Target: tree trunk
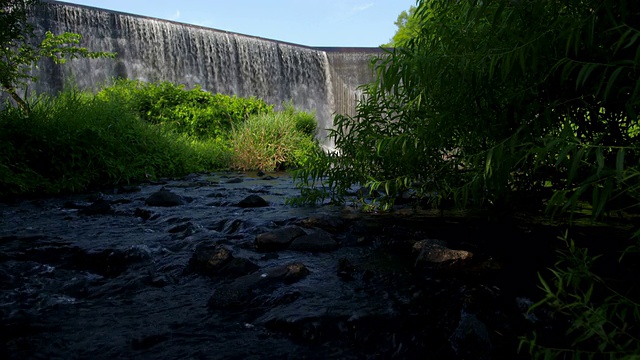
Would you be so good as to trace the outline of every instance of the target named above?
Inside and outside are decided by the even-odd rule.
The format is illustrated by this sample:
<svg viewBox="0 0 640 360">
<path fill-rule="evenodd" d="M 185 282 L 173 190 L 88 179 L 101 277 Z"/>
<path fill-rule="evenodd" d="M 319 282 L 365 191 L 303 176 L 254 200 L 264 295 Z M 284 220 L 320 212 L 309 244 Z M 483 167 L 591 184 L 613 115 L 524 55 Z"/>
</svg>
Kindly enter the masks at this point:
<svg viewBox="0 0 640 360">
<path fill-rule="evenodd" d="M 11 97 L 16 103 L 22 111 L 23 110 L 27 115 L 29 112 L 29 107 L 27 103 L 18 95 L 16 90 L 14 86 L 5 84 L 1 84 L 4 88 L 4 89 Z"/>
</svg>

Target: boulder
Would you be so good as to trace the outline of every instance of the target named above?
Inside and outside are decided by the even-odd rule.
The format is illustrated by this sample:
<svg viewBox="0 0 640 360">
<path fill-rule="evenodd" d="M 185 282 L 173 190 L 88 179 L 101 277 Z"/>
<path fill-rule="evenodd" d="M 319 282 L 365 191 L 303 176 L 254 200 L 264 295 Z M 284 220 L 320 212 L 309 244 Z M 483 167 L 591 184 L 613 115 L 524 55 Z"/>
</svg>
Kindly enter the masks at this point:
<svg viewBox="0 0 640 360">
<path fill-rule="evenodd" d="M 329 232 L 334 233 L 339 232 L 345 230 L 348 224 L 346 220 L 338 216 L 330 215 L 325 215 L 324 214 L 320 215 L 314 216 L 301 220 L 297 223 L 301 226 L 311 228 L 315 227 L 320 228 Z"/>
<path fill-rule="evenodd" d="M 442 240 L 432 239 L 427 239 L 414 243 L 413 250 L 419 253 L 416 259 L 416 265 L 422 264 L 432 268 L 437 267 L 435 268 L 449 267 L 459 263 L 469 260 L 473 257 L 473 253 L 463 250 L 456 250 L 448 248 L 446 242 Z"/>
<path fill-rule="evenodd" d="M 461 310 L 460 320 L 457 327 L 449 338 L 449 342 L 454 353 L 461 359 L 471 359 L 486 360 L 491 359 L 492 342 L 486 325 L 482 322 L 472 313 Z"/>
<path fill-rule="evenodd" d="M 113 209 L 110 202 L 104 199 L 97 199 L 90 205 L 80 210 L 79 213 L 85 215 L 104 215 L 113 214 Z"/>
<path fill-rule="evenodd" d="M 149 206 L 164 207 L 170 207 L 184 205 L 185 203 L 182 197 L 164 188 L 152 194 L 145 200 L 145 204 Z"/>
<path fill-rule="evenodd" d="M 234 257 L 231 251 L 227 248 L 219 244 L 212 245 L 211 244 L 197 246 L 195 251 L 189 262 L 189 269 L 197 273 L 207 276 L 240 276 L 249 274 L 258 270 L 259 267 L 247 259 Z"/>
<path fill-rule="evenodd" d="M 261 197 L 257 195 L 250 195 L 235 205 L 242 208 L 249 208 L 264 207 L 269 205 L 269 203 Z"/>
<path fill-rule="evenodd" d="M 336 241 L 332 238 L 330 234 L 324 231 L 317 229 L 315 232 L 297 237 L 293 240 L 289 246 L 289 250 L 313 252 L 328 252 L 337 249 L 338 245 Z"/>
<path fill-rule="evenodd" d="M 285 284 L 291 284 L 300 280 L 308 275 L 309 271 L 305 265 L 299 262 L 289 264 L 255 272 L 238 278 L 230 284 L 219 287 L 210 298 L 208 302 L 209 307 L 220 308 L 242 306 L 250 303 L 252 299 L 261 294 L 273 292 L 280 285 Z"/>
<path fill-rule="evenodd" d="M 268 232 L 257 235 L 255 241 L 256 248 L 261 251 L 271 251 L 287 249 L 294 239 L 301 236 L 306 235 L 306 232 L 301 228 L 297 226 L 289 226 L 281 228 Z"/>
</svg>

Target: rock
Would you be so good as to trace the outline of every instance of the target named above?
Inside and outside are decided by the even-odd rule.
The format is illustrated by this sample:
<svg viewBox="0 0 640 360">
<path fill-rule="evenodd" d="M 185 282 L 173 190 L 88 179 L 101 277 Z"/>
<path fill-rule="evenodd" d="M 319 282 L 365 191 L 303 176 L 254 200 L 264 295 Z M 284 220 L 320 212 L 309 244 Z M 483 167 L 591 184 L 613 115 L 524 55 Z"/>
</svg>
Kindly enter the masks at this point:
<svg viewBox="0 0 640 360">
<path fill-rule="evenodd" d="M 238 278 L 229 285 L 219 287 L 210 298 L 208 302 L 208 307 L 234 307 L 244 305 L 248 303 L 254 298 L 262 293 L 272 292 L 280 284 L 290 284 L 299 281 L 308 275 L 309 271 L 304 264 L 297 262 L 286 265 L 255 272 Z"/>
<path fill-rule="evenodd" d="M 106 200 L 102 199 L 97 199 L 90 205 L 80 210 L 79 213 L 85 215 L 102 215 L 113 214 L 113 209 L 110 202 Z"/>
<path fill-rule="evenodd" d="M 266 172 L 262 171 L 264 170 L 260 170 L 257 172 L 257 176 L 260 177 L 262 177 L 266 175 Z"/>
<path fill-rule="evenodd" d="M 247 259 L 241 258 L 235 258 L 230 250 L 219 244 L 213 245 L 201 245 L 197 246 L 195 251 L 189 262 L 189 269 L 197 273 L 208 276 L 240 276 L 249 274 L 258 270 L 259 267 Z"/>
<path fill-rule="evenodd" d="M 434 239 L 428 239 L 417 242 L 413 247 L 414 251 L 419 251 L 416 261 L 416 265 L 420 264 L 424 264 L 430 267 L 449 267 L 455 264 L 469 260 L 473 257 L 473 253 L 463 250 L 454 250 L 447 247 L 445 241 Z"/>
<path fill-rule="evenodd" d="M 239 202 L 236 206 L 244 208 L 249 208 L 264 207 L 269 205 L 269 203 L 261 197 L 257 195 L 249 195 L 244 199 Z"/>
<path fill-rule="evenodd" d="M 324 215 L 313 216 L 299 221 L 299 225 L 310 228 L 315 227 L 320 228 L 329 232 L 334 233 L 344 230 L 347 226 L 347 222 L 342 218 L 338 216 Z"/>
<path fill-rule="evenodd" d="M 146 220 L 150 219 L 153 215 L 154 214 L 150 211 L 146 209 L 136 208 L 134 211 L 134 216 L 137 217 L 142 218 L 140 219 Z"/>
<path fill-rule="evenodd" d="M 353 278 L 353 274 L 356 270 L 355 266 L 346 258 L 341 258 L 338 260 L 337 269 L 337 274 L 341 279 L 346 280 L 352 280 Z"/>
<path fill-rule="evenodd" d="M 333 239 L 330 234 L 324 231 L 318 229 L 318 230 L 310 234 L 303 235 L 298 237 L 293 240 L 289 246 L 289 250 L 301 251 L 316 252 L 325 252 L 332 251 L 338 248 L 338 244 Z"/>
<path fill-rule="evenodd" d="M 203 244 L 197 246 L 195 251 L 189 262 L 189 267 L 197 272 L 207 274 L 216 273 L 233 258 L 232 254 L 230 250 L 218 244 L 212 245 L 201 245 Z"/>
<path fill-rule="evenodd" d="M 242 183 L 244 180 L 242 178 L 234 178 L 232 179 L 228 180 L 225 182 L 229 184 L 233 184 Z"/>
<path fill-rule="evenodd" d="M 476 359 L 480 360 L 491 359 L 491 353 L 492 345 L 489 333 L 485 324 L 478 319 L 474 314 L 461 310 L 460 320 L 457 327 L 452 334 L 449 339 L 450 344 L 455 354 L 462 359 Z"/>
<path fill-rule="evenodd" d="M 288 226 L 268 232 L 257 235 L 255 241 L 256 248 L 261 251 L 271 251 L 287 249 L 292 241 L 296 238 L 307 234 L 303 229 L 297 226 Z"/>
<path fill-rule="evenodd" d="M 152 194 L 145 200 L 145 204 L 149 206 L 166 207 L 180 206 L 185 204 L 184 200 L 178 195 L 164 188 Z"/>
</svg>

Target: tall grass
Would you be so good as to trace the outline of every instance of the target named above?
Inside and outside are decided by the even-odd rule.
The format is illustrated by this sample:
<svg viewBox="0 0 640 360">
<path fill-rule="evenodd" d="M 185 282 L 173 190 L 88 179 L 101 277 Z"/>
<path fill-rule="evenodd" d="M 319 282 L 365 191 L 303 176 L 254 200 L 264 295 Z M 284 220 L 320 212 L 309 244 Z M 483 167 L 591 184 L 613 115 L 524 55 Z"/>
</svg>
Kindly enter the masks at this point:
<svg viewBox="0 0 640 360">
<path fill-rule="evenodd" d="M 128 80 L 119 81 L 95 94 L 70 89 L 56 96 L 45 96 L 30 100 L 31 106 L 28 114 L 8 104 L 0 111 L 0 197 L 25 194 L 52 194 L 74 192 L 138 182 L 149 179 L 181 176 L 189 173 L 234 168 L 245 170 L 253 169 L 276 170 L 299 165 L 317 145 L 313 139 L 317 122 L 314 114 L 298 111 L 289 103 L 283 111 L 277 113 L 261 100 L 237 98 L 219 94 L 213 95 L 198 89 L 186 90 L 181 86 L 168 83 L 147 84 Z"/>
<path fill-rule="evenodd" d="M 289 112 L 258 115 L 251 117 L 241 124 L 233 129 L 230 136 L 230 145 L 233 150 L 232 159 L 232 167 L 243 170 L 252 169 L 261 169 L 267 171 L 279 170 L 290 167 L 296 167 L 303 163 L 317 145 L 312 136 L 300 128 L 300 122 L 295 119 L 307 119 L 306 115 L 295 116 Z"/>
<path fill-rule="evenodd" d="M 218 153 L 211 149 L 216 144 L 197 143 L 143 121 L 119 102 L 102 100 L 90 94 L 84 94 L 76 90 L 69 90 L 55 97 L 42 97 L 34 101 L 28 116 L 18 109 L 7 105 L 0 114 L 0 196 L 23 194 L 50 194 L 81 191 L 93 188 L 131 183 L 150 178 L 174 176 L 224 166 Z"/>
</svg>

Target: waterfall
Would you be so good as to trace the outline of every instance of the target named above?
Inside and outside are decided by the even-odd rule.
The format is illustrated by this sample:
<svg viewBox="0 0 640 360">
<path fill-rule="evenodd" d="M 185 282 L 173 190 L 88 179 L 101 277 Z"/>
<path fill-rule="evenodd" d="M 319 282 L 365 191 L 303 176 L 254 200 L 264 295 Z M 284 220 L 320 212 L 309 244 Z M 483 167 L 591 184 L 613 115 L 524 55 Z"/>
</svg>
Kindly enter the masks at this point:
<svg viewBox="0 0 640 360">
<path fill-rule="evenodd" d="M 54 1 L 48 1 L 34 12 L 32 19 L 38 33 L 49 31 L 58 34 L 66 31 L 83 35 L 81 45 L 93 51 L 117 52 L 117 59 L 78 59 L 56 66 L 50 61 L 42 61 L 34 74 L 39 80 L 29 87 L 39 93 L 54 93 L 61 90 L 68 83 L 83 89 L 96 89 L 109 83 L 115 78 L 126 78 L 152 82 L 157 81 L 168 81 L 191 88 L 198 85 L 205 91 L 241 97 L 256 97 L 279 107 L 284 101 L 291 102 L 297 109 L 315 112 L 319 123 L 319 139 L 326 148 L 333 148 L 326 136 L 326 129 L 332 127 L 335 113 L 353 112 L 358 86 L 373 79 L 360 76 L 353 80 L 353 69 L 369 69 L 369 57 L 380 52 L 375 48 L 315 48 L 186 24 Z M 332 64 L 345 53 L 351 54 L 350 67 L 335 68 Z"/>
</svg>

